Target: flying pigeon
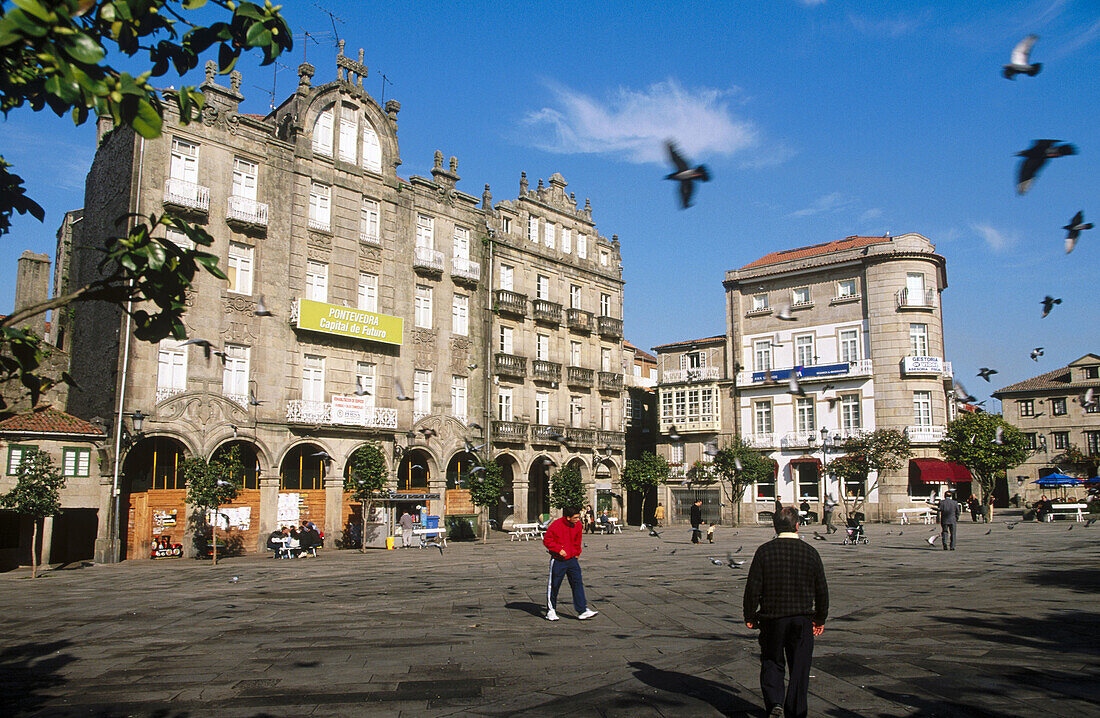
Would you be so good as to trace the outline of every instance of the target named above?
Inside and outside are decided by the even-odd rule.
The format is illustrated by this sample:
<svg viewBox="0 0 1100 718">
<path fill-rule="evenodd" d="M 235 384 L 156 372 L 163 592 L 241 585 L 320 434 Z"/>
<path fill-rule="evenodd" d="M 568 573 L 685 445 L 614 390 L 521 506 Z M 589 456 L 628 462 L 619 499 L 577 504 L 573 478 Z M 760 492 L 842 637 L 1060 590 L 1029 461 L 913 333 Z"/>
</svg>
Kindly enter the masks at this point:
<svg viewBox="0 0 1100 718">
<path fill-rule="evenodd" d="M 471 363 L 467 365 L 467 369 L 471 371 L 476 370 L 479 364 L 475 363 Z"/>
<path fill-rule="evenodd" d="M 311 454 L 311 457 L 315 457 L 320 459 L 323 461 L 329 461 L 333 458 L 326 451 L 322 450 L 321 451 Z"/>
<path fill-rule="evenodd" d="M 180 346 L 195 345 L 202 348 L 206 359 L 210 358 L 213 349 L 213 345 L 209 340 L 198 338 L 190 339 L 181 343 Z"/>
<path fill-rule="evenodd" d="M 699 165 L 693 169 L 679 152 L 677 147 L 671 140 L 667 140 L 665 144 L 669 160 L 675 166 L 676 171 L 667 175 L 665 179 L 679 182 L 681 209 L 688 209 L 691 205 L 691 200 L 694 190 L 694 180 L 706 182 L 710 180 L 710 175 L 705 165 Z"/>
<path fill-rule="evenodd" d="M 717 440 L 712 440 L 704 443 L 704 453 L 709 456 L 716 456 L 719 452 Z"/>
<path fill-rule="evenodd" d="M 1031 351 L 1030 356 L 1032 360 L 1037 362 L 1039 357 L 1044 355 L 1044 347 L 1036 347 Z"/>
<path fill-rule="evenodd" d="M 990 382 L 990 376 L 999 372 L 997 370 L 985 367 L 979 368 L 978 376 L 982 378 L 988 382 Z"/>
<path fill-rule="evenodd" d="M 735 470 L 739 472 L 743 470 L 743 466 L 739 457 L 734 457 L 734 462 Z"/>
<path fill-rule="evenodd" d="M 1094 397 L 1095 392 L 1093 387 L 1089 387 L 1079 399 L 1081 406 L 1087 409 L 1096 406 L 1098 400 Z"/>
<path fill-rule="evenodd" d="M 548 434 L 549 438 L 562 444 L 567 446 L 567 439 L 564 435 L 559 432 L 555 430 L 551 430 Z"/>
<path fill-rule="evenodd" d="M 1039 171 L 1049 159 L 1076 154 L 1077 150 L 1074 145 L 1067 143 L 1058 144 L 1060 140 L 1035 140 L 1030 148 L 1015 155 L 1024 158 L 1019 166 L 1017 176 L 1017 192 L 1021 195 L 1025 194 L 1029 189 Z"/>
<path fill-rule="evenodd" d="M 1041 71 L 1042 63 L 1030 64 L 1030 55 L 1032 48 L 1040 36 L 1033 34 L 1029 34 L 1017 43 L 1011 54 L 1010 63 L 1003 66 L 1003 77 L 1014 81 L 1016 74 L 1026 74 L 1033 77 Z"/>
<path fill-rule="evenodd" d="M 249 404 L 252 406 L 258 406 L 265 402 L 264 401 L 258 400 L 254 392 L 250 388 L 249 397 Z"/>
<path fill-rule="evenodd" d="M 773 385 L 777 383 L 777 380 L 773 377 L 770 368 L 765 370 L 765 374 L 762 383 L 764 385 Z"/>
<path fill-rule="evenodd" d="M 422 427 L 417 430 L 427 439 L 429 439 L 434 436 L 438 436 L 437 431 L 431 428 L 426 427 Z"/>
<path fill-rule="evenodd" d="M 438 549 L 442 557 L 444 551 L 444 547 L 442 543 L 442 541 L 437 541 L 432 544 L 434 547 Z"/>
<path fill-rule="evenodd" d="M 779 308 L 776 314 L 776 318 L 783 321 L 797 321 L 797 317 L 793 316 L 791 312 L 791 305 L 788 303 L 784 303 Z"/>
<path fill-rule="evenodd" d="M 1062 302 L 1061 298 L 1054 298 L 1047 294 L 1041 302 L 1043 309 L 1042 318 L 1046 318 L 1052 310 L 1055 304 L 1061 304 Z"/>
<path fill-rule="evenodd" d="M 272 312 L 268 308 L 264 300 L 264 295 L 261 294 L 258 299 L 257 306 L 253 313 L 255 316 L 264 317 L 268 317 L 273 316 Z"/>
<path fill-rule="evenodd" d="M 679 442 L 682 440 L 682 436 L 677 432 L 675 425 L 671 426 L 668 434 L 670 439 L 674 442 Z"/>
<path fill-rule="evenodd" d="M 469 422 L 468 425 L 469 428 L 476 429 L 480 431 L 483 431 L 483 427 L 479 424 L 475 422 Z"/>
<path fill-rule="evenodd" d="M 238 430 L 239 430 L 238 426 L 230 424 L 231 430 L 232 428 L 234 438 L 238 438 Z"/>
<path fill-rule="evenodd" d="M 370 395 L 371 393 L 364 386 L 363 381 L 363 377 L 360 375 L 357 379 L 356 388 L 354 394 L 358 396 Z"/>
<path fill-rule="evenodd" d="M 995 435 L 992 443 L 996 445 L 1003 445 L 1003 426 L 997 426 L 995 430 Z"/>
<path fill-rule="evenodd" d="M 788 384 L 788 393 L 794 395 L 805 397 L 805 391 L 799 383 L 797 373 L 793 370 L 791 370 L 789 375 Z"/>
<path fill-rule="evenodd" d="M 1083 223 L 1083 211 L 1079 210 L 1063 229 L 1067 230 L 1067 235 L 1065 239 L 1065 250 L 1067 254 L 1073 251 L 1078 240 L 1081 231 L 1091 229 L 1094 227 L 1093 223 Z"/>
<path fill-rule="evenodd" d="M 483 443 L 479 445 L 475 445 L 471 443 L 468 439 L 464 439 L 465 447 L 465 451 L 472 454 L 485 447 L 487 443 Z"/>
<path fill-rule="evenodd" d="M 412 397 L 408 397 L 405 393 L 400 379 L 395 377 L 394 379 L 394 383 L 396 391 L 396 399 L 400 401 L 413 401 Z"/>
</svg>

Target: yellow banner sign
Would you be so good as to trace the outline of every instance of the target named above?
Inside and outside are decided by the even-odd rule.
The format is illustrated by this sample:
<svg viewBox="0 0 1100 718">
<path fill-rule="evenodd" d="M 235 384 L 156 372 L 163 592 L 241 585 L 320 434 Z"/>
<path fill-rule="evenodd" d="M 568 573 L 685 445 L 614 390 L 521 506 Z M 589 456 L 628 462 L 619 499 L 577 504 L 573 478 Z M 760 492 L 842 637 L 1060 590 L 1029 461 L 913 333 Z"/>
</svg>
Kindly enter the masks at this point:
<svg viewBox="0 0 1100 718">
<path fill-rule="evenodd" d="M 403 318 L 380 314 L 304 299 L 299 299 L 299 312 L 296 326 L 301 329 L 398 345 L 402 345 L 403 329 Z"/>
</svg>

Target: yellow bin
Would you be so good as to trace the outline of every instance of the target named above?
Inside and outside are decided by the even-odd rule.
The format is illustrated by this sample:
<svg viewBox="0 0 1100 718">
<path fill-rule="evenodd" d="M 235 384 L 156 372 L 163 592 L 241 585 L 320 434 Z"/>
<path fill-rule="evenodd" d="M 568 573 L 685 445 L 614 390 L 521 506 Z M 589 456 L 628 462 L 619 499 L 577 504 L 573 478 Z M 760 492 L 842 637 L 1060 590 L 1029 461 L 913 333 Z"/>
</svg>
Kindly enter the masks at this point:
<svg viewBox="0 0 1100 718">
<path fill-rule="evenodd" d="M 386 549 L 391 550 L 395 549 L 395 537 L 389 535 L 386 539 Z"/>
</svg>

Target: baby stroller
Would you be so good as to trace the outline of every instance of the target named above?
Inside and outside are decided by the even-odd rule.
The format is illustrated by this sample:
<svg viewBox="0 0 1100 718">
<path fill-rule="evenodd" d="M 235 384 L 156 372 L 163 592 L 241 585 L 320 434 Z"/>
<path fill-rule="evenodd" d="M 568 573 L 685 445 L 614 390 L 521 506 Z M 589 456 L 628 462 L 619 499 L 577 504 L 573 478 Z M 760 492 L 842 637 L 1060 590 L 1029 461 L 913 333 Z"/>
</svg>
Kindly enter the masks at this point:
<svg viewBox="0 0 1100 718">
<path fill-rule="evenodd" d="M 866 545 L 869 544 L 869 539 L 866 535 L 862 523 L 864 516 L 862 513 L 857 513 L 847 518 L 846 535 L 842 542 L 845 545 L 851 544 L 855 545 L 861 542 Z"/>
</svg>

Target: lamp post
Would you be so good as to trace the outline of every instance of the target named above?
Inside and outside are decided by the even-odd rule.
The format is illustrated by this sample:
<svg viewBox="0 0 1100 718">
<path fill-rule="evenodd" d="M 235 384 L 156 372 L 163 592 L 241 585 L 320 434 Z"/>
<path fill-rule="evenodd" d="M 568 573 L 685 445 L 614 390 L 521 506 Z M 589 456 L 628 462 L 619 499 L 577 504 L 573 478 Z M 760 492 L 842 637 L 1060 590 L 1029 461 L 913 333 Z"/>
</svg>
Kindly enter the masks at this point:
<svg viewBox="0 0 1100 718">
<path fill-rule="evenodd" d="M 827 428 L 823 426 L 820 430 L 820 432 L 822 443 L 822 455 L 821 484 L 821 490 L 824 494 L 828 493 L 827 481 L 825 472 L 825 468 L 827 464 L 827 454 L 828 432 Z M 823 496 L 819 495 L 819 500 L 824 500 Z"/>
</svg>

